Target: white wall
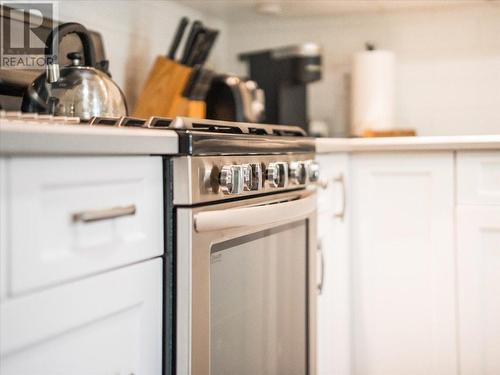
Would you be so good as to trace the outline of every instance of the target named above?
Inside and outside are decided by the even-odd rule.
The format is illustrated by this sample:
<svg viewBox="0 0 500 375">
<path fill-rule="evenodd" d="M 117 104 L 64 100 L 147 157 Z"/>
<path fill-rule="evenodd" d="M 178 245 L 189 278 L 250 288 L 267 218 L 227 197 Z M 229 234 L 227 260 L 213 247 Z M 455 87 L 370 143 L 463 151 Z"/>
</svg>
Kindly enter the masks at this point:
<svg viewBox="0 0 500 375">
<path fill-rule="evenodd" d="M 228 34 L 225 23 L 213 17 L 208 17 L 193 9 L 172 1 L 134 1 L 130 0 L 126 1 L 106 0 L 100 1 L 64 0 L 59 5 L 59 18 L 64 21 L 78 22 L 93 30 L 98 31 L 102 34 L 107 57 L 110 61 L 110 68 L 113 78 L 124 91 L 130 108 L 133 106 L 156 56 L 160 54 L 166 55 L 179 20 L 182 16 L 186 16 L 191 20 L 200 19 L 208 26 L 222 30 L 210 58 L 209 64 L 216 68 L 221 67 L 226 60 L 226 38 Z"/>
<path fill-rule="evenodd" d="M 365 41 L 374 41 L 378 47 L 395 51 L 398 59 L 396 121 L 400 126 L 416 128 L 419 135 L 500 133 L 500 8 L 496 2 L 484 5 L 432 10 L 378 14 L 364 13 L 351 15 L 307 18 L 273 18 L 255 17 L 252 21 L 229 23 L 228 48 L 232 71 L 242 74 L 246 72 L 245 67 L 234 58 L 240 52 L 301 42 L 312 41 L 322 44 L 324 48 L 324 80 L 310 85 L 310 118 L 327 120 L 332 134 L 340 133 L 348 121 L 348 99 L 345 74 L 350 71 L 350 60 L 353 52 L 363 48 Z"/>
<path fill-rule="evenodd" d="M 330 124 L 330 135 L 339 134 L 349 125 L 348 75 L 352 53 L 362 48 L 367 40 L 374 41 L 378 47 L 395 51 L 398 56 L 396 121 L 401 127 L 415 127 L 420 135 L 500 133 L 500 7 L 497 3 L 448 9 L 377 14 L 365 13 L 340 16 L 292 18 L 255 17 L 249 21 L 226 22 L 215 16 L 208 16 L 188 6 L 170 0 L 142 1 L 122 1 L 110 0 L 100 1 L 64 0 L 60 3 L 60 18 L 66 21 L 76 21 L 102 33 L 113 76 L 124 91 L 132 108 L 156 55 L 166 53 L 179 19 L 185 15 L 192 19 L 198 18 L 213 27 L 219 28 L 221 32 L 211 58 L 211 65 L 219 71 L 231 71 L 241 74 L 246 72 L 245 66 L 238 62 L 236 57 L 239 52 L 314 40 L 324 46 L 324 79 L 310 86 L 310 118 L 325 120 Z"/>
</svg>

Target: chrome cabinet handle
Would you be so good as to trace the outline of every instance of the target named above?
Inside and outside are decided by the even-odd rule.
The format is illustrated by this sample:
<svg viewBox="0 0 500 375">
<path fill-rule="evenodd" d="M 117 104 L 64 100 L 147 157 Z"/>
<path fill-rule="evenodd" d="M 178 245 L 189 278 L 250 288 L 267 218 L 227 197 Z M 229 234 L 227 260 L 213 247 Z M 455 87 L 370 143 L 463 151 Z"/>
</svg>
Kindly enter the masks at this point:
<svg viewBox="0 0 500 375">
<path fill-rule="evenodd" d="M 341 172 L 333 181 L 334 183 L 338 183 L 341 185 L 342 197 L 342 205 L 340 211 L 335 213 L 334 217 L 339 219 L 342 221 L 344 220 L 346 208 L 346 189 L 344 176 Z"/>
<path fill-rule="evenodd" d="M 330 185 L 330 179 L 322 179 L 318 181 L 317 184 L 321 189 L 326 190 Z"/>
<path fill-rule="evenodd" d="M 116 207 L 107 209 L 95 210 L 90 210 L 72 214 L 72 221 L 75 223 L 81 222 L 86 223 L 111 219 L 127 216 L 131 216 L 135 215 L 136 211 L 136 205 L 128 205 L 130 206 Z"/>
<path fill-rule="evenodd" d="M 318 240 L 317 249 L 318 254 L 319 252 L 320 262 L 320 279 L 317 286 L 319 296 L 323 293 L 322 292 L 324 281 L 324 261 L 323 246 L 321 240 Z"/>
</svg>

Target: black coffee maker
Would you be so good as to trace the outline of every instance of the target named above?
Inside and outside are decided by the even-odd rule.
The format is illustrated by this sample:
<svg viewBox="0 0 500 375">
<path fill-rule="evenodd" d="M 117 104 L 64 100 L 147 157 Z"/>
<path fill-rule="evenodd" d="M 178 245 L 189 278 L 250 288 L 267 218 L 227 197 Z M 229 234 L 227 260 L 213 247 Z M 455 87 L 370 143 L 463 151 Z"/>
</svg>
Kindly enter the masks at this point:
<svg viewBox="0 0 500 375">
<path fill-rule="evenodd" d="M 276 124 L 298 125 L 307 131 L 308 124 L 307 109 L 307 84 L 321 79 L 322 68 L 321 63 L 321 49 L 314 42 L 280 48 L 239 54 L 239 59 L 248 63 L 250 79 L 254 80 L 264 91 L 266 101 L 264 122 Z"/>
</svg>

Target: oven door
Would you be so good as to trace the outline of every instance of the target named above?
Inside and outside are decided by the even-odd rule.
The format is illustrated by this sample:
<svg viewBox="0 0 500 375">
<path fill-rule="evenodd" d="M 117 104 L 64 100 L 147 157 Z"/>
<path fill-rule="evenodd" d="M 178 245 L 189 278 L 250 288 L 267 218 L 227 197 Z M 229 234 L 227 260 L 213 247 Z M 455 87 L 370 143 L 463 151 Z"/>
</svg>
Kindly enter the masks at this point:
<svg viewBox="0 0 500 375">
<path fill-rule="evenodd" d="M 177 209 L 176 296 L 176 374 L 217 375 L 226 374 L 251 375 L 258 374 L 315 375 L 316 278 L 315 273 L 316 258 L 315 219 L 316 202 L 314 191 L 298 191 L 195 208 L 181 208 Z"/>
</svg>

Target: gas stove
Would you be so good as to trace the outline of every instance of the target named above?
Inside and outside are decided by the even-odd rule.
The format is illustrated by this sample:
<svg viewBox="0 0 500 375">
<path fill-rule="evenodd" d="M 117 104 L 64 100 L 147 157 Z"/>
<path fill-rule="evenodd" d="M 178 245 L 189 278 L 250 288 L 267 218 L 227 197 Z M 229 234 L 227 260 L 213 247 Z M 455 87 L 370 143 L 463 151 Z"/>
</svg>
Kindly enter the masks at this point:
<svg viewBox="0 0 500 375">
<path fill-rule="evenodd" d="M 167 340 L 166 363 L 175 363 L 172 373 L 184 374 L 255 373 L 290 372 L 291 367 L 301 373 L 314 373 L 314 360 L 316 288 L 316 200 L 314 184 L 318 179 L 318 166 L 314 160 L 315 144 L 300 127 L 289 126 L 236 123 L 178 117 L 172 120 L 148 119 L 141 125 L 135 120 L 122 119 L 121 126 L 134 125 L 171 129 L 178 133 L 180 155 L 164 158 L 164 168 L 166 187 L 165 221 L 167 229 L 165 269 L 166 300 L 172 303 L 165 310 L 165 336 Z M 282 348 L 284 355 L 270 354 L 261 350 L 271 342 Z M 283 316 L 282 311 L 296 311 L 294 314 Z M 272 370 L 266 366 L 268 362 L 274 364 Z"/>
<path fill-rule="evenodd" d="M 194 155 L 220 155 L 243 154 L 255 154 L 309 152 L 315 152 L 314 143 L 300 127 L 294 126 L 260 124 L 250 123 L 242 123 L 181 117 L 173 119 L 158 117 L 152 117 L 145 119 L 130 117 L 111 118 L 107 117 L 95 117 L 90 120 L 89 126 L 105 126 L 134 127 L 152 129 L 163 129 L 176 131 L 179 136 L 179 154 Z"/>
<path fill-rule="evenodd" d="M 319 175 L 318 164 L 314 161 L 315 143 L 300 127 L 290 126 L 232 122 L 181 117 L 174 118 L 152 117 L 146 119 L 131 117 L 93 117 L 88 126 L 105 126 L 171 130 L 177 133 L 179 141 L 179 155 L 171 159 L 173 174 L 173 204 L 178 205 L 191 205 L 237 198 L 243 199 L 253 196 L 303 189 L 317 182 Z"/>
</svg>

